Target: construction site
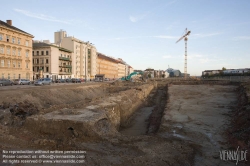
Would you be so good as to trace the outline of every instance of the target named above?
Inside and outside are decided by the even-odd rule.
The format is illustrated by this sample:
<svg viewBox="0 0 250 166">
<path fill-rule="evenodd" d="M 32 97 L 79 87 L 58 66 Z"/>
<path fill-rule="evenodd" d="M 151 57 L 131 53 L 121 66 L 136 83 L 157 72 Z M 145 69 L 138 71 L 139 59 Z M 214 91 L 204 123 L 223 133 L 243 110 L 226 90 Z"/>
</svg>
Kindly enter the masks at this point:
<svg viewBox="0 0 250 166">
<path fill-rule="evenodd" d="M 153 79 L 146 82 L 134 81 L 117 81 L 106 83 L 88 84 L 76 84 L 65 86 L 44 86 L 36 88 L 2 89 L 0 101 L 0 149 L 5 150 L 86 150 L 85 165 L 92 165 L 172 165 L 235 165 L 236 161 L 225 161 L 220 158 L 220 151 L 233 149 L 250 150 L 250 107 L 249 102 L 250 82 L 243 83 L 226 81 L 216 81 L 188 80 L 176 81 L 169 79 Z M 247 161 L 239 161 L 238 165 L 249 165 L 250 156 L 247 152 Z"/>
</svg>

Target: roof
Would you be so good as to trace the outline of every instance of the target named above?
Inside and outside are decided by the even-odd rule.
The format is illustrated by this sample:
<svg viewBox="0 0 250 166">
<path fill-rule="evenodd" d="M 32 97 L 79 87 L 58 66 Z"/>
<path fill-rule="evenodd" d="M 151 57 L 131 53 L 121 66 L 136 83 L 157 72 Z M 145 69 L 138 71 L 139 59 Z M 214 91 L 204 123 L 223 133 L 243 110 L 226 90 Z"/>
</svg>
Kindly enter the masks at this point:
<svg viewBox="0 0 250 166">
<path fill-rule="evenodd" d="M 223 71 L 221 70 L 206 70 L 202 72 L 206 72 L 219 71 Z"/>
<path fill-rule="evenodd" d="M 0 20 L 0 26 L 2 26 L 13 30 L 18 31 L 22 33 L 25 33 L 27 35 L 34 37 L 34 36 L 18 28 L 14 26 L 12 26 L 3 21 Z"/>
<path fill-rule="evenodd" d="M 97 53 L 98 58 L 107 60 L 115 63 L 119 63 L 119 61 L 110 57 L 103 55 L 105 54 Z"/>
<path fill-rule="evenodd" d="M 59 50 L 67 52 L 72 53 L 72 51 L 65 48 L 56 46 L 54 45 L 41 42 L 37 43 L 33 43 L 33 48 L 49 47 L 54 47 L 59 49 Z"/>
</svg>

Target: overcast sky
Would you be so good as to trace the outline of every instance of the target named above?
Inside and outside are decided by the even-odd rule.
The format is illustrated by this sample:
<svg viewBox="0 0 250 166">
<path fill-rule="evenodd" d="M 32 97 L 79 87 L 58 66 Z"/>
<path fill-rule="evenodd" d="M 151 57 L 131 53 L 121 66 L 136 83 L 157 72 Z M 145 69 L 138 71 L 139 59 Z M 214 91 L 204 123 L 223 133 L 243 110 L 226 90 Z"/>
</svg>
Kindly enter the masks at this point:
<svg viewBox="0 0 250 166">
<path fill-rule="evenodd" d="M 188 64 L 187 71 L 192 75 L 200 76 L 203 70 L 221 69 L 222 67 L 231 68 L 250 68 L 250 0 L 87 0 L 14 0 L 8 1 L 2 0 L 0 15 L 0 20 L 5 21 L 10 18 L 13 22 L 13 25 L 35 36 L 34 40 L 49 40 L 54 43 L 54 32 L 63 29 L 70 35 L 84 41 L 89 41 L 94 44 L 99 52 L 117 58 L 121 58 L 129 64 L 135 69 L 143 69 L 150 68 L 166 70 L 170 66 L 171 68 L 178 69 L 183 73 L 184 67 L 184 60 L 185 46 L 183 40 L 176 44 L 176 41 L 183 35 L 186 27 L 191 31 L 188 42 Z"/>
</svg>

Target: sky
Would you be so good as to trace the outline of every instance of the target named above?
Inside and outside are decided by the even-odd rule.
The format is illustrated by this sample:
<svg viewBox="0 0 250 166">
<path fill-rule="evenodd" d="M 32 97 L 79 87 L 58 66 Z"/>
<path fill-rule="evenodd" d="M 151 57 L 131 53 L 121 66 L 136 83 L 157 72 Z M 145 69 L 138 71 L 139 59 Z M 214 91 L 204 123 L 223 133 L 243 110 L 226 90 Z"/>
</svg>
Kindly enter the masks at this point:
<svg viewBox="0 0 250 166">
<path fill-rule="evenodd" d="M 12 25 L 33 35 L 35 40 L 50 40 L 53 44 L 54 40 L 54 32 L 61 30 L 67 31 L 68 36 L 73 36 L 83 41 L 89 41 L 95 45 L 98 52 L 117 58 L 121 58 L 135 69 L 144 70 L 147 68 L 152 68 L 156 70 L 165 70 L 169 67 L 184 72 L 184 64 L 185 44 L 183 39 L 177 43 L 175 42 L 184 35 L 186 27 L 192 33 L 188 36 L 187 49 L 187 72 L 194 76 L 200 76 L 204 70 L 215 70 L 224 67 L 228 69 L 235 68 L 250 68 L 250 0 L 87 0 L 21 0 L 13 0 L 9 1 L 1 0 L 0 21 L 12 20 Z"/>
</svg>

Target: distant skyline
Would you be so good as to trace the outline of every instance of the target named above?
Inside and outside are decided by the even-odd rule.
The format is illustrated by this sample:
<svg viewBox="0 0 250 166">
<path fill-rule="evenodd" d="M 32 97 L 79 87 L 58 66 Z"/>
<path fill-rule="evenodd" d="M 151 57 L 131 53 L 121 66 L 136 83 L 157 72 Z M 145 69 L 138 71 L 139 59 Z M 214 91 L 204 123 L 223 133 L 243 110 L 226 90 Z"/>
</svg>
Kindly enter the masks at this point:
<svg viewBox="0 0 250 166">
<path fill-rule="evenodd" d="M 250 17 L 250 0 L 208 0 L 194 0 L 190 1 L 180 0 L 129 0 L 125 1 L 119 0 L 94 0 L 90 1 L 78 0 L 71 1 L 65 0 L 24 0 L 20 1 L 16 0 L 4 1 L 1 7 L 0 13 L 2 22 L 11 19 L 14 26 L 35 36 L 34 40 L 50 40 L 53 44 L 54 40 L 54 32 L 59 31 L 61 29 L 67 32 L 68 36 L 73 36 L 84 41 L 89 41 L 95 45 L 98 52 L 117 58 L 121 58 L 134 68 L 144 70 L 149 67 L 157 70 L 160 69 L 165 70 L 170 67 L 184 72 L 184 54 L 185 48 L 184 41 L 176 42 L 184 33 L 185 28 L 191 31 L 188 42 L 188 62 L 187 71 L 192 75 L 200 76 L 203 70 L 212 70 L 225 68 L 250 68 Z"/>
</svg>

